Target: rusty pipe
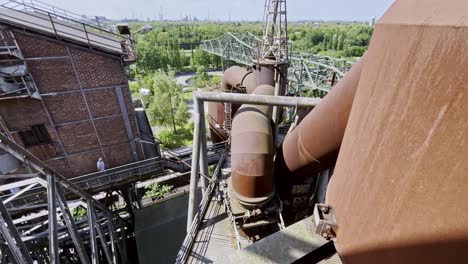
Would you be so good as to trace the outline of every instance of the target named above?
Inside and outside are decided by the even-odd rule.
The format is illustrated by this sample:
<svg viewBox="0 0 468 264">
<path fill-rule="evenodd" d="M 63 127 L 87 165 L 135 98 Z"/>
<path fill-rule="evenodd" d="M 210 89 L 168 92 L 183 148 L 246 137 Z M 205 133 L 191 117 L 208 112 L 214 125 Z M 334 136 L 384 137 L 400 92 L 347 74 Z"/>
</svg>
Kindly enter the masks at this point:
<svg viewBox="0 0 468 264">
<path fill-rule="evenodd" d="M 231 152 L 231 171 L 232 193 L 238 202 L 246 206 L 251 206 L 260 205 L 270 199 L 274 195 L 273 172 L 273 157 L 274 153 L 273 134 L 271 124 L 271 116 L 272 106 L 248 105 L 242 105 L 235 116 L 233 122 L 231 136 L 232 143 Z M 274 95 L 274 87 L 270 85 L 259 85 L 252 94 Z"/>
<path fill-rule="evenodd" d="M 278 178 L 283 178 L 288 175 L 306 177 L 319 170 L 325 162 L 321 163 L 321 159 L 329 160 L 329 156 L 336 156 L 336 152 L 341 144 L 356 90 L 359 81 L 364 57 L 358 61 L 339 83 L 335 85 L 331 91 L 304 119 L 285 139 L 283 144 L 276 158 L 276 162 Z"/>
<path fill-rule="evenodd" d="M 275 85 L 274 76 L 274 69 L 273 67 L 263 66 L 256 66 L 256 67 L 251 73 L 251 74 L 246 75 L 242 82 L 242 86 L 245 87 L 247 93 L 250 94 L 254 92 L 259 86 L 264 85 L 274 86 Z"/>
<path fill-rule="evenodd" d="M 224 92 L 230 92 L 234 89 L 236 89 L 241 85 L 243 78 L 250 72 L 246 69 L 238 66 L 232 66 L 225 71 L 221 82 L 221 90 Z"/>
<path fill-rule="evenodd" d="M 224 72 L 221 84 L 221 90 L 224 92 L 231 92 L 235 91 L 242 92 L 244 88 L 248 94 L 253 92 L 255 88 L 263 84 L 274 85 L 274 72 L 271 68 L 258 66 L 254 69 L 247 70 L 247 69 L 237 66 L 232 66 Z M 225 107 L 223 103 L 209 102 L 208 105 L 208 113 L 210 117 L 209 124 L 210 122 L 210 132 L 214 143 L 223 141 L 227 139 L 227 136 L 221 127 L 225 121 Z M 232 117 L 241 106 L 237 104 L 232 104 L 231 111 Z"/>
</svg>

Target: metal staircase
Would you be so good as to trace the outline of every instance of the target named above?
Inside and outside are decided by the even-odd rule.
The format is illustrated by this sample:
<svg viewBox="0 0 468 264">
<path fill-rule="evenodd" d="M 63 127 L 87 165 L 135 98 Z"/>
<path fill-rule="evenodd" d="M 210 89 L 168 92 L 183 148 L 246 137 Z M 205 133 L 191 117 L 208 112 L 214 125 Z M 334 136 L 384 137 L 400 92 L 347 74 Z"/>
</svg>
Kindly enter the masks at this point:
<svg viewBox="0 0 468 264">
<path fill-rule="evenodd" d="M 9 30 L 2 30 L 0 27 L 0 100 L 25 97 L 39 99 L 41 98 L 35 84 L 32 76 L 28 71 L 27 67 L 24 61 L 24 58 L 12 32 Z"/>
</svg>

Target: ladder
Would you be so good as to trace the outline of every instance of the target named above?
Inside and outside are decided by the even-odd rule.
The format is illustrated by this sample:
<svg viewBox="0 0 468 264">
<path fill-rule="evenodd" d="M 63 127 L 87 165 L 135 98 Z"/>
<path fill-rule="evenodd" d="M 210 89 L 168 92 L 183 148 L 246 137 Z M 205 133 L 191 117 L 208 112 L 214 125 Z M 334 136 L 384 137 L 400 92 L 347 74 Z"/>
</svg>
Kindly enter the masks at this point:
<svg viewBox="0 0 468 264">
<path fill-rule="evenodd" d="M 230 132 L 232 128 L 232 104 L 230 103 L 224 103 L 224 122 L 223 127 L 227 134 L 230 134 Z"/>
</svg>

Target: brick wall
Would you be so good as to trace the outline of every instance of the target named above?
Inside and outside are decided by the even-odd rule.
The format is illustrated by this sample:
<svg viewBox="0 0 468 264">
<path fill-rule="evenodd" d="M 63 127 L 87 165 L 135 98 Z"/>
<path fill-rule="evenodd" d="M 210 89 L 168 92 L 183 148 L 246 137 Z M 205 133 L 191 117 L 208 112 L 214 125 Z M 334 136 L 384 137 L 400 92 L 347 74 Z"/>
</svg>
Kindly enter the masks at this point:
<svg viewBox="0 0 468 264">
<path fill-rule="evenodd" d="M 104 157 L 108 168 L 122 165 L 134 161 L 120 105 L 116 92 L 116 87 L 122 87 L 128 118 L 134 137 L 138 137 L 138 133 L 126 75 L 119 56 L 91 50 L 87 48 L 68 44 L 43 35 L 12 30 L 26 61 L 28 68 L 34 79 L 39 91 L 42 95 L 43 101 L 26 98 L 3 100 L 0 105 L 0 112 L 17 143 L 24 146 L 19 135 L 19 131 L 27 129 L 34 125 L 45 124 L 53 143 L 28 148 L 28 150 L 59 172 L 67 177 L 72 177 L 96 171 L 96 162 L 99 157 Z M 137 143 L 137 152 L 141 154 L 141 146 Z"/>
</svg>

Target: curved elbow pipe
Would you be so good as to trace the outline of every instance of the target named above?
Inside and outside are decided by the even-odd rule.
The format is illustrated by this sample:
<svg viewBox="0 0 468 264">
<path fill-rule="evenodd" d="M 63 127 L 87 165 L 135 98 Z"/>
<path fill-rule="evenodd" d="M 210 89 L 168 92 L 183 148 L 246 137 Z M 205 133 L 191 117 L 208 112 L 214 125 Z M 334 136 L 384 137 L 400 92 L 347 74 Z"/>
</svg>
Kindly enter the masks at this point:
<svg viewBox="0 0 468 264">
<path fill-rule="evenodd" d="M 244 68 L 237 66 L 232 66 L 225 71 L 221 82 L 221 90 L 224 92 L 230 92 L 234 89 L 237 89 L 242 82 L 243 78 L 248 74 L 249 74 L 249 71 Z"/>
<path fill-rule="evenodd" d="M 243 105 L 238 111 L 233 121 L 231 137 L 231 172 L 232 192 L 237 201 L 246 206 L 258 206 L 268 201 L 274 195 L 273 172 L 273 157 L 274 153 L 273 134 L 271 124 L 271 107 L 265 106 L 247 105 Z M 274 87 L 270 85 L 261 85 L 252 92 L 255 94 L 274 95 Z"/>
<path fill-rule="evenodd" d="M 354 98 L 360 77 L 363 62 L 361 58 L 345 76 L 331 91 L 304 119 L 285 139 L 281 150 L 276 157 L 277 173 L 280 176 L 289 175 L 305 177 L 323 169 L 330 157 L 336 157 L 337 153 L 342 141 Z"/>
</svg>

